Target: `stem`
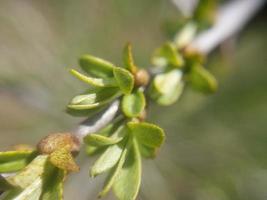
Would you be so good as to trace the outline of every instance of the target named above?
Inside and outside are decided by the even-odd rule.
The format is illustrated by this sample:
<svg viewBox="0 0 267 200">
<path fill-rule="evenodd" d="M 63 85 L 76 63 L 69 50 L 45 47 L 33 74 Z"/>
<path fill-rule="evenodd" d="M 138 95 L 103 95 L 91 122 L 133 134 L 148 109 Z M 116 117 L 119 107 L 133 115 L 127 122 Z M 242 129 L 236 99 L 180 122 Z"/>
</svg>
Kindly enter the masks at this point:
<svg viewBox="0 0 267 200">
<path fill-rule="evenodd" d="M 216 22 L 213 27 L 208 30 L 204 31 L 197 36 L 192 42 L 189 47 L 197 50 L 204 54 L 208 54 L 221 43 L 227 39 L 231 36 L 236 34 L 242 29 L 264 4 L 266 0 L 236 0 L 230 2 L 223 6 L 219 9 Z"/>
<path fill-rule="evenodd" d="M 79 139 L 82 144 L 83 141 L 83 137 L 91 133 L 94 133 L 98 131 L 104 127 L 113 120 L 117 113 L 119 109 L 119 100 L 115 100 L 108 108 L 101 112 L 97 114 L 92 118 L 89 118 L 82 122 L 77 128 L 74 132 L 75 136 Z"/>
</svg>

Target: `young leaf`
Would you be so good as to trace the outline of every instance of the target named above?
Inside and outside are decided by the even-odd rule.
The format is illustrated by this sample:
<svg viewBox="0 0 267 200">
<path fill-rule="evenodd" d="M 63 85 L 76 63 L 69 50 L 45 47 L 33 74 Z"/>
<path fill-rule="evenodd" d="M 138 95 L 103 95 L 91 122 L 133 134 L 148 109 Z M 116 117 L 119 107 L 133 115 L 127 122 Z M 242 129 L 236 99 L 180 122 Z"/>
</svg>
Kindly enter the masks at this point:
<svg viewBox="0 0 267 200">
<path fill-rule="evenodd" d="M 117 164 L 111 171 L 108 176 L 105 182 L 105 184 L 102 191 L 99 193 L 99 197 L 102 197 L 106 195 L 107 193 L 111 188 L 112 187 L 115 180 L 118 174 L 119 174 L 122 167 L 125 161 L 127 152 L 127 148 L 125 148 L 122 153 L 120 159 Z"/>
<path fill-rule="evenodd" d="M 126 160 L 122 168 L 118 174 L 113 185 L 113 189 L 116 196 L 121 200 L 132 200 L 136 199 L 140 187 L 141 179 L 141 159 L 139 150 L 137 142 L 134 138 L 133 143 L 129 148 L 126 158 Z"/>
<path fill-rule="evenodd" d="M 103 78 L 110 77 L 114 76 L 113 75 L 113 69 L 115 66 L 111 63 L 100 58 L 89 55 L 84 55 L 80 58 L 79 62 L 82 69 L 90 75 Z"/>
<path fill-rule="evenodd" d="M 42 192 L 43 180 L 43 176 L 48 156 L 46 155 L 40 155 L 34 159 L 27 167 L 13 176 L 11 176 L 6 179 L 10 184 L 14 186 L 14 189 L 11 190 L 6 192 L 3 197 L 3 200 L 15 200 L 13 199 L 22 200 L 26 199 L 29 200 L 39 200 L 40 196 Z"/>
<path fill-rule="evenodd" d="M 139 123 L 137 122 L 129 122 L 127 125 L 132 132 L 135 137 L 137 138 L 138 142 L 152 148 L 160 147 L 164 140 L 165 136 L 164 131 L 159 127 L 153 124 L 148 123 L 144 122 Z"/>
<path fill-rule="evenodd" d="M 169 43 L 165 43 L 163 46 L 156 50 L 154 57 L 152 59 L 153 63 L 157 66 L 165 66 L 170 65 L 176 68 L 177 68 L 181 67 L 184 63 L 184 61 L 182 57 L 175 48 L 175 47 L 173 44 Z"/>
<path fill-rule="evenodd" d="M 84 139 L 84 142 L 89 145 L 98 146 L 102 146 L 115 144 L 119 142 L 123 139 L 122 137 L 116 138 L 108 137 L 97 134 L 91 134 L 87 135 Z"/>
<path fill-rule="evenodd" d="M 192 68 L 189 75 L 189 80 L 193 88 L 201 92 L 206 93 L 214 93 L 217 89 L 218 85 L 216 80 L 214 76 L 203 67 L 199 65 L 196 65 L 192 67 Z"/>
<path fill-rule="evenodd" d="M 68 106 L 68 108 L 78 110 L 84 110 L 93 109 L 106 104 L 113 100 L 120 95 L 118 88 L 101 88 L 95 89 L 97 88 L 91 88 L 89 92 L 89 94 L 77 95 L 79 96 L 74 97 Z"/>
<path fill-rule="evenodd" d="M 13 172 L 17 171 L 25 167 L 36 155 L 36 151 L 29 150 L 25 151 L 14 151 L 0 152 L 0 173 L 4 173 Z"/>
<path fill-rule="evenodd" d="M 105 152 L 101 155 L 92 167 L 90 171 L 90 175 L 93 177 L 94 177 L 110 169 L 115 166 L 121 156 L 123 150 L 121 146 L 117 144 L 116 144 L 107 148 Z"/>
<path fill-rule="evenodd" d="M 141 155 L 146 158 L 152 158 L 152 159 L 156 157 L 156 152 L 157 148 L 147 146 L 143 144 L 140 144 L 139 142 L 139 147 Z"/>
<path fill-rule="evenodd" d="M 73 75 L 79 79 L 80 80 L 86 83 L 87 83 L 92 86 L 97 87 L 115 87 L 116 85 L 116 80 L 115 82 L 114 78 L 95 78 L 86 76 L 77 71 L 73 69 L 70 70 L 70 71 L 72 75 Z"/>
<path fill-rule="evenodd" d="M 137 68 L 134 63 L 133 58 L 132 51 L 132 47 L 130 43 L 127 43 L 123 51 L 123 59 L 125 68 L 131 72 L 131 73 L 135 73 L 137 70 Z"/>
<path fill-rule="evenodd" d="M 135 117 L 139 116 L 144 109 L 146 104 L 145 97 L 143 91 L 138 90 L 130 94 L 124 95 L 122 101 L 122 110 L 124 114 L 128 117 Z"/>
<path fill-rule="evenodd" d="M 46 167 L 51 169 L 47 169 L 44 175 L 44 180 L 42 194 L 40 199 L 43 200 L 63 200 L 63 183 L 65 175 L 66 174 L 64 170 L 59 169 L 53 166 L 48 166 Z"/>
<path fill-rule="evenodd" d="M 65 170 L 71 172 L 75 172 L 79 171 L 79 167 L 75 162 L 73 157 L 71 153 L 68 149 L 64 148 L 60 148 L 53 152 L 49 155 L 49 160 L 52 164 L 60 169 Z"/>
<path fill-rule="evenodd" d="M 113 73 L 118 85 L 120 89 L 124 94 L 130 94 L 134 86 L 134 78 L 132 74 L 129 71 L 119 67 L 115 67 L 113 70 Z"/>
<path fill-rule="evenodd" d="M 153 99 L 158 103 L 161 105 L 170 105 L 174 103 L 175 103 L 182 93 L 184 85 L 182 78 L 183 74 L 180 70 L 172 70 L 172 71 L 162 74 L 157 75 L 153 81 L 152 86 L 150 89 L 150 94 Z"/>
</svg>

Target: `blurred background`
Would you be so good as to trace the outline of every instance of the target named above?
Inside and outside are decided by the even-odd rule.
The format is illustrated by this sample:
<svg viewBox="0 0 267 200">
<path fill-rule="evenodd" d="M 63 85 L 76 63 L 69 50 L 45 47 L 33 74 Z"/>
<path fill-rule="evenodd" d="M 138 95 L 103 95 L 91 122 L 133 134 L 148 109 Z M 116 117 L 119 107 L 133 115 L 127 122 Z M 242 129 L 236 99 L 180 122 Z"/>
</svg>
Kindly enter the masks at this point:
<svg viewBox="0 0 267 200">
<path fill-rule="evenodd" d="M 73 96 L 83 91 L 86 86 L 68 74 L 68 69 L 77 66 L 77 60 L 83 53 L 89 53 L 121 65 L 121 49 L 128 40 L 132 42 L 136 61 L 139 66 L 146 67 L 150 65 L 151 52 L 169 38 L 168 34 L 172 29 L 172 22 L 179 19 L 179 12 L 169 0 L 108 0 L 104 1 L 94 0 L 47 0 L 43 1 L 25 0 L 1 0 L 0 6 L 0 149 L 4 150 L 15 144 L 21 143 L 36 144 L 40 138 L 52 132 L 73 130 L 82 119 L 67 115 L 64 111 L 66 105 Z M 149 200 L 267 200 L 267 83 L 267 43 L 266 8 L 263 8 L 241 33 L 225 43 L 209 57 L 208 67 L 218 79 L 220 84 L 219 90 L 215 95 L 207 96 L 193 92 L 188 88 L 179 102 L 169 107 L 159 107 L 152 104 L 149 115 L 149 121 L 157 123 L 166 130 L 167 136 L 166 143 L 155 160 L 144 160 L 142 186 L 138 199 Z M 65 199 L 70 200 L 96 199 L 103 183 L 103 176 L 94 180 L 89 178 L 88 171 L 94 159 L 89 159 L 82 153 L 79 157 L 79 164 L 83 167 L 78 174 L 72 174 L 66 182 Z M 114 199 L 111 193 L 107 199 Z"/>
</svg>

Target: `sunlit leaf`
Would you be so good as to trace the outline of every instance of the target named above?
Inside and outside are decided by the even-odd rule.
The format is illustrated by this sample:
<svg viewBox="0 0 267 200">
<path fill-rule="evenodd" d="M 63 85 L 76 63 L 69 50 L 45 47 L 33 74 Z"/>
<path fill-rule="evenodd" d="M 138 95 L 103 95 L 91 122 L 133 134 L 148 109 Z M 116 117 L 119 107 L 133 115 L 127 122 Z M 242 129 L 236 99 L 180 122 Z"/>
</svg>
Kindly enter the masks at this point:
<svg viewBox="0 0 267 200">
<path fill-rule="evenodd" d="M 123 149 L 119 144 L 114 144 L 116 145 L 109 146 L 105 151 L 98 159 L 94 164 L 91 169 L 90 171 L 90 175 L 93 177 L 98 175 L 110 169 L 116 165 L 119 160 L 119 159 L 121 156 Z"/>
<path fill-rule="evenodd" d="M 137 122 L 129 122 L 127 125 L 132 132 L 135 137 L 137 138 L 138 142 L 152 148 L 156 147 L 160 147 L 161 145 L 164 141 L 165 135 L 163 130 L 159 127 L 153 124 L 148 123 L 144 122 L 139 123 Z"/>
<path fill-rule="evenodd" d="M 135 117 L 139 116 L 144 109 L 146 104 L 145 97 L 143 91 L 137 90 L 130 94 L 124 95 L 122 101 L 122 110 L 124 114 L 128 117 Z"/>
<path fill-rule="evenodd" d="M 98 146 L 103 146 L 108 145 L 115 144 L 119 142 L 123 139 L 122 137 L 118 138 L 116 138 L 108 137 L 97 134 L 91 134 L 87 135 L 84 139 L 84 142 L 89 145 Z"/>
<path fill-rule="evenodd" d="M 172 70 L 172 71 L 165 73 L 157 75 L 154 79 L 152 85 L 150 89 L 150 95 L 155 101 L 161 105 L 170 105 L 176 102 L 182 94 L 184 86 L 184 82 L 182 79 L 183 73 L 179 70 Z"/>
<path fill-rule="evenodd" d="M 36 156 L 36 152 L 31 150 L 22 151 L 12 151 L 0 152 L 0 173 L 5 173 L 17 171 L 23 168 Z"/>
<path fill-rule="evenodd" d="M 180 67 L 183 65 L 184 61 L 182 57 L 178 52 L 173 44 L 169 43 L 165 43 L 163 46 L 156 50 L 155 54 L 152 59 L 153 63 L 157 66 L 165 66 L 170 65 L 174 67 Z"/>
<path fill-rule="evenodd" d="M 119 67 L 115 67 L 113 70 L 114 76 L 117 82 L 120 89 L 124 94 L 130 94 L 134 86 L 134 78 L 132 74 L 127 70 Z"/>
<path fill-rule="evenodd" d="M 113 69 L 115 66 L 111 63 L 100 58 L 89 55 L 84 55 L 80 58 L 79 62 L 82 69 L 90 75 L 103 78 L 108 77 L 112 77 L 113 75 Z"/>
<path fill-rule="evenodd" d="M 6 179 L 9 183 L 15 187 L 18 187 L 6 192 L 3 196 L 3 200 L 15 200 L 13 199 L 20 200 L 39 200 L 40 196 L 42 192 L 43 180 L 43 175 L 46 169 L 46 165 L 48 156 L 46 155 L 39 155 L 26 167 L 21 171 L 14 175 L 9 177 Z"/>
<path fill-rule="evenodd" d="M 64 178 L 66 173 L 64 171 L 53 166 L 52 167 L 50 166 L 48 170 L 45 171 L 44 177 L 43 190 L 42 188 L 41 200 L 63 200 L 63 184 Z"/>
<path fill-rule="evenodd" d="M 136 199 L 140 187 L 141 179 L 141 158 L 137 142 L 134 138 L 133 143 L 133 144 L 130 148 L 128 154 L 127 152 L 126 160 L 122 168 L 118 174 L 113 185 L 113 189 L 116 196 L 121 200 L 132 200 Z"/>
<path fill-rule="evenodd" d="M 191 70 L 189 76 L 189 80 L 193 88 L 204 93 L 214 93 L 217 89 L 218 86 L 217 81 L 214 76 L 203 67 L 199 65 L 195 65 Z"/>
<path fill-rule="evenodd" d="M 84 75 L 77 71 L 73 69 L 70 70 L 71 74 L 72 74 L 80 80 L 92 86 L 97 87 L 113 87 L 117 85 L 116 80 L 115 82 L 114 78 L 95 78 Z"/>
<path fill-rule="evenodd" d="M 108 177 L 106 178 L 104 186 L 102 190 L 99 194 L 99 197 L 102 197 L 107 194 L 107 193 L 111 188 L 113 185 L 114 181 L 115 181 L 118 174 L 119 174 L 122 167 L 125 161 L 127 152 L 127 148 L 125 148 L 122 153 L 120 158 L 117 164 L 109 173 Z"/>
<path fill-rule="evenodd" d="M 95 89 L 97 88 L 91 88 L 88 94 L 79 95 L 73 98 L 69 105 L 68 104 L 68 108 L 78 110 L 86 110 L 96 108 L 110 102 L 120 95 L 118 88 L 101 88 Z"/>
</svg>

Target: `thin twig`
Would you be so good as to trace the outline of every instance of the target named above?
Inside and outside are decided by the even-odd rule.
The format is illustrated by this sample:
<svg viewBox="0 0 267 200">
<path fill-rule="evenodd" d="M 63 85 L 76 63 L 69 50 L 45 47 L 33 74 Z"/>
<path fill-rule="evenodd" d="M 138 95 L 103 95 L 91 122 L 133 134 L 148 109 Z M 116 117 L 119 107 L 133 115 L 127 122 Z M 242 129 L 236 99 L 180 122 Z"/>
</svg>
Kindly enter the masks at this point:
<svg viewBox="0 0 267 200">
<path fill-rule="evenodd" d="M 204 54 L 208 54 L 210 52 L 220 44 L 231 36 L 232 36 L 239 32 L 246 24 L 257 12 L 261 8 L 265 2 L 265 0 L 236 0 L 228 3 L 220 8 L 218 12 L 216 23 L 210 29 L 203 32 L 198 35 L 192 42 L 189 46 L 199 51 Z"/>
<path fill-rule="evenodd" d="M 83 137 L 87 135 L 87 134 L 94 133 L 98 131 L 112 121 L 116 115 L 119 109 L 119 100 L 115 100 L 108 108 L 92 117 L 87 119 L 80 124 L 74 132 L 74 133 L 79 139 L 81 143 L 83 141 Z"/>
<path fill-rule="evenodd" d="M 236 0 L 228 3 L 220 8 L 218 12 L 217 20 L 215 24 L 212 28 L 197 35 L 190 45 L 192 47 L 205 54 L 210 52 L 226 39 L 240 31 L 244 26 L 255 14 L 261 7 L 264 4 L 265 0 Z M 119 102 L 120 101 L 116 100 L 105 111 L 98 114 L 93 118 L 89 118 L 85 121 L 79 125 L 74 134 L 82 141 L 82 138 L 88 134 L 96 132 L 108 124 L 116 115 L 118 111 L 119 107 Z"/>
</svg>

